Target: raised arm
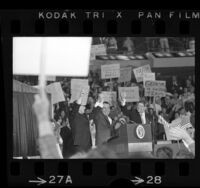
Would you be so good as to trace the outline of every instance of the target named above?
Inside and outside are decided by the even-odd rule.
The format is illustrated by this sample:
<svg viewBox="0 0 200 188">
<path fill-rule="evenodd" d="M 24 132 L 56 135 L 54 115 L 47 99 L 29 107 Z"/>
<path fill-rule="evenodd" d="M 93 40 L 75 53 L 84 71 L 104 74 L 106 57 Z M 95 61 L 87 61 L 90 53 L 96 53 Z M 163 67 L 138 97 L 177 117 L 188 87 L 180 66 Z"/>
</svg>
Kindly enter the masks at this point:
<svg viewBox="0 0 200 188">
<path fill-rule="evenodd" d="M 129 113 L 128 109 L 126 107 L 126 98 L 125 100 L 126 96 L 126 93 L 120 93 L 120 99 L 119 103 L 120 101 L 121 110 L 123 113 L 125 115 L 129 117 L 130 114 Z"/>
</svg>

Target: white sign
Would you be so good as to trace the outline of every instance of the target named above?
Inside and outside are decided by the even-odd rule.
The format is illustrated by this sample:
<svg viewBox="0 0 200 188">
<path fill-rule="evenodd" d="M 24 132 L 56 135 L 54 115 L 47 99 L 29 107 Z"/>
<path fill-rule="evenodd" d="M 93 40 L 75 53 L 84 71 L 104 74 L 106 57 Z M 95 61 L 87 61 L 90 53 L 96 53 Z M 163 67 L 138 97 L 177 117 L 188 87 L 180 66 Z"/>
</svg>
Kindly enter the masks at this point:
<svg viewBox="0 0 200 188">
<path fill-rule="evenodd" d="M 145 81 L 144 85 L 145 91 L 145 96 L 151 96 L 149 97 L 154 96 L 165 97 L 166 93 L 166 81 L 156 81 L 158 80 L 153 81 L 147 80 L 149 81 Z"/>
<path fill-rule="evenodd" d="M 17 37 L 13 37 L 13 74 L 22 75 L 39 75 L 40 71 L 40 67 L 42 51 L 42 40 L 45 38 L 45 42 L 46 42 L 44 51 L 43 55 L 45 60 L 45 75 L 68 76 L 87 76 L 89 71 L 90 52 L 92 39 L 91 37 Z"/>
<path fill-rule="evenodd" d="M 91 51 L 90 60 L 95 60 L 96 59 L 96 55 L 106 55 L 107 54 L 105 45 L 104 44 L 100 44 L 98 45 L 92 45 Z"/>
<path fill-rule="evenodd" d="M 133 69 L 134 74 L 137 81 L 138 82 L 142 82 L 143 81 L 143 77 L 144 73 L 151 73 L 151 69 L 149 64 L 147 65 L 146 65 Z"/>
<path fill-rule="evenodd" d="M 51 93 L 52 104 L 55 104 L 60 102 L 65 101 L 64 93 L 63 92 L 60 82 L 57 82 L 50 84 L 46 86 L 46 92 Z"/>
<path fill-rule="evenodd" d="M 83 94 L 82 103 L 80 104 L 85 105 L 86 105 L 89 91 L 88 79 L 72 79 L 71 82 L 71 98 L 70 102 L 74 102 L 74 101 L 79 99 L 81 94 L 82 92 Z"/>
<path fill-rule="evenodd" d="M 140 97 L 139 96 L 139 90 L 138 86 L 134 87 L 120 87 L 118 88 L 119 94 L 119 99 L 122 93 L 125 93 L 125 96 L 126 102 L 135 102 L 139 101 Z"/>
<path fill-rule="evenodd" d="M 101 78 L 103 79 L 118 78 L 120 77 L 120 64 L 111 64 L 109 65 L 101 65 Z"/>
<path fill-rule="evenodd" d="M 108 102 L 112 105 L 116 102 L 117 96 L 116 92 L 104 91 L 102 93 L 102 98 L 104 102 Z"/>
<path fill-rule="evenodd" d="M 127 82 L 131 80 L 131 78 L 132 68 L 130 67 L 124 67 L 120 69 L 120 76 L 118 82 Z"/>
<path fill-rule="evenodd" d="M 155 78 L 155 73 L 144 73 L 143 76 L 143 83 L 144 85 L 145 81 L 149 80 L 153 80 L 154 82 Z"/>
</svg>

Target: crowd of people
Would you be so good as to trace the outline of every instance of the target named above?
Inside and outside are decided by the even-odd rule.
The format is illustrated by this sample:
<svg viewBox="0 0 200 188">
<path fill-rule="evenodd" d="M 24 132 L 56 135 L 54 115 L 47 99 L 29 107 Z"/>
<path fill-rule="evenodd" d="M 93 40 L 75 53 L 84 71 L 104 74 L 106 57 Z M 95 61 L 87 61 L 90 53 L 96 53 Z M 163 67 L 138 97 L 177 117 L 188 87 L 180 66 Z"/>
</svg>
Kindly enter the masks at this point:
<svg viewBox="0 0 200 188">
<path fill-rule="evenodd" d="M 195 154 L 194 150 L 195 110 L 195 81 L 193 75 L 189 76 L 184 84 L 180 84 L 176 76 L 172 76 L 172 81 L 168 85 L 167 92 L 165 97 L 145 97 L 143 84 L 134 82 L 118 83 L 117 79 L 112 79 L 108 82 L 101 80 L 98 74 L 90 72 L 88 79 L 90 87 L 87 103 L 86 105 L 80 105 L 84 94 L 80 92 L 80 98 L 72 103 L 70 103 L 70 79 L 66 78 L 60 82 L 63 90 L 66 101 L 54 105 L 54 114 L 53 118 L 49 120 L 48 113 L 48 101 L 45 97 L 45 93 L 41 91 L 42 95 L 36 97 L 34 105 L 35 112 L 38 119 L 39 129 L 40 135 L 39 140 L 40 152 L 42 158 L 118 158 L 117 153 L 107 146 L 108 140 L 117 137 L 121 126 L 126 126 L 127 123 L 136 123 L 151 126 L 151 132 L 153 140 L 154 145 L 160 140 L 167 140 L 165 126 L 173 125 L 177 122 L 180 122 L 186 116 L 189 120 L 190 125 L 186 130 L 180 127 L 176 127 L 169 133 L 175 138 L 173 142 L 183 143 L 189 151 L 179 151 L 175 158 L 193 158 Z M 113 105 L 103 100 L 102 91 L 117 91 L 119 86 L 139 86 L 139 92 L 140 98 L 139 102 L 126 102 L 124 93 L 120 95 L 119 99 Z M 160 148 L 158 154 L 148 153 L 137 153 L 131 154 L 133 158 L 172 158 L 172 150 L 166 147 Z"/>
<path fill-rule="evenodd" d="M 195 42 L 193 38 L 177 38 L 157 37 L 148 37 L 144 38 L 124 37 L 94 37 L 93 40 L 93 44 L 105 44 L 107 50 L 107 54 L 111 54 L 120 53 L 128 55 L 138 54 L 143 53 L 146 51 L 158 51 L 162 52 L 181 51 L 188 51 L 193 52 L 195 49 Z"/>
</svg>

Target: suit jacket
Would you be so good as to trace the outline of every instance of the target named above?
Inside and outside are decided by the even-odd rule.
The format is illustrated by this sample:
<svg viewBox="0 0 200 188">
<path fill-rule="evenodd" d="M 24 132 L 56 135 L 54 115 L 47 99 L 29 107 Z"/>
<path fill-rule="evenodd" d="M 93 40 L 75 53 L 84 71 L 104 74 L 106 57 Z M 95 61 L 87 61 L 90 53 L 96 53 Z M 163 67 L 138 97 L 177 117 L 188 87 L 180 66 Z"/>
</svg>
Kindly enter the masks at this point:
<svg viewBox="0 0 200 188">
<path fill-rule="evenodd" d="M 111 136 L 112 125 L 110 123 L 108 119 L 108 117 L 107 117 L 103 114 L 102 109 L 101 107 L 96 107 L 94 110 L 94 115 L 93 115 L 95 126 L 96 124 L 96 145 L 98 146 L 106 142 L 107 142 L 107 141 Z"/>
<path fill-rule="evenodd" d="M 129 117 L 131 121 L 134 121 L 135 123 L 142 124 L 141 116 L 140 116 L 139 112 L 135 109 L 128 110 L 126 107 L 127 106 L 122 106 L 124 107 L 121 107 L 123 114 Z M 150 118 L 149 114 L 145 112 L 146 124 L 149 124 L 150 122 Z"/>
<path fill-rule="evenodd" d="M 74 104 L 77 105 L 74 109 L 78 111 L 74 112 L 73 129 L 72 134 L 73 132 L 74 144 L 74 145 L 78 146 L 84 150 L 88 150 L 91 146 L 92 145 L 90 129 L 89 124 L 89 120 L 86 114 L 81 114 L 78 112 L 79 106 L 78 104 Z"/>
</svg>

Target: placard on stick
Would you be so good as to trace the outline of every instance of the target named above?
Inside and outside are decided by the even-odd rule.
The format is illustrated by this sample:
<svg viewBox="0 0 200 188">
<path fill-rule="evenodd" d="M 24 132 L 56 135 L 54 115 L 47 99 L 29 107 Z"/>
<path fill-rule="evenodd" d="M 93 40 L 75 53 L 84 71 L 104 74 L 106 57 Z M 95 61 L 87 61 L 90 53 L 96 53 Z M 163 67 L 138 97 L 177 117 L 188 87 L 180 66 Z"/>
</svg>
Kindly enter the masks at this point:
<svg viewBox="0 0 200 188">
<path fill-rule="evenodd" d="M 102 94 L 102 98 L 104 102 L 106 102 L 104 101 L 111 103 L 109 104 L 114 105 L 115 101 L 116 103 L 117 96 L 116 92 L 107 91 L 103 91 Z"/>
<path fill-rule="evenodd" d="M 121 68 L 120 69 L 120 76 L 118 80 L 118 82 L 127 82 L 131 80 L 132 68 L 130 67 L 123 67 Z"/>
<path fill-rule="evenodd" d="M 156 81 L 158 80 L 153 81 L 147 80 L 149 81 L 145 81 L 144 88 L 145 86 L 145 96 L 150 96 L 150 97 L 154 96 L 165 97 L 166 93 L 166 81 Z"/>
<path fill-rule="evenodd" d="M 71 82 L 71 97 L 70 102 L 74 102 L 74 101 L 79 99 L 80 98 L 80 94 L 83 93 L 82 103 L 80 104 L 85 105 L 86 105 L 89 92 L 89 90 L 88 79 L 72 79 Z"/>
<path fill-rule="evenodd" d="M 138 82 L 142 82 L 143 80 L 143 74 L 146 73 L 150 73 L 151 72 L 151 68 L 149 64 L 133 69 L 134 74 L 137 81 Z"/>
<path fill-rule="evenodd" d="M 46 91 L 49 93 L 51 93 L 52 100 L 52 104 L 55 104 L 60 102 L 65 101 L 64 93 L 63 92 L 60 82 L 57 82 L 50 84 L 46 86 Z"/>
<path fill-rule="evenodd" d="M 155 80 L 155 73 L 144 73 L 143 76 L 143 86 L 145 82 L 145 81 L 150 80 L 156 81 Z"/>
<path fill-rule="evenodd" d="M 120 76 L 120 64 L 111 64 L 109 65 L 101 65 L 101 78 L 104 79 L 119 78 Z"/>
<path fill-rule="evenodd" d="M 107 54 L 105 45 L 103 44 L 100 44 L 96 45 L 92 45 L 91 49 L 91 53 L 90 60 L 95 60 L 96 59 L 96 55 L 106 55 Z"/>
<path fill-rule="evenodd" d="M 119 100 L 122 93 L 125 93 L 125 96 L 126 102 L 135 102 L 139 101 L 140 97 L 139 96 L 139 89 L 136 85 L 136 87 L 120 87 L 118 88 L 119 94 Z"/>
<path fill-rule="evenodd" d="M 44 38 L 46 43 L 44 51 L 45 65 L 45 74 L 49 76 L 87 76 L 89 71 L 90 52 L 92 39 L 91 37 L 14 37 L 13 40 L 13 74 L 22 75 L 40 75 L 41 49 L 41 43 Z"/>
</svg>

